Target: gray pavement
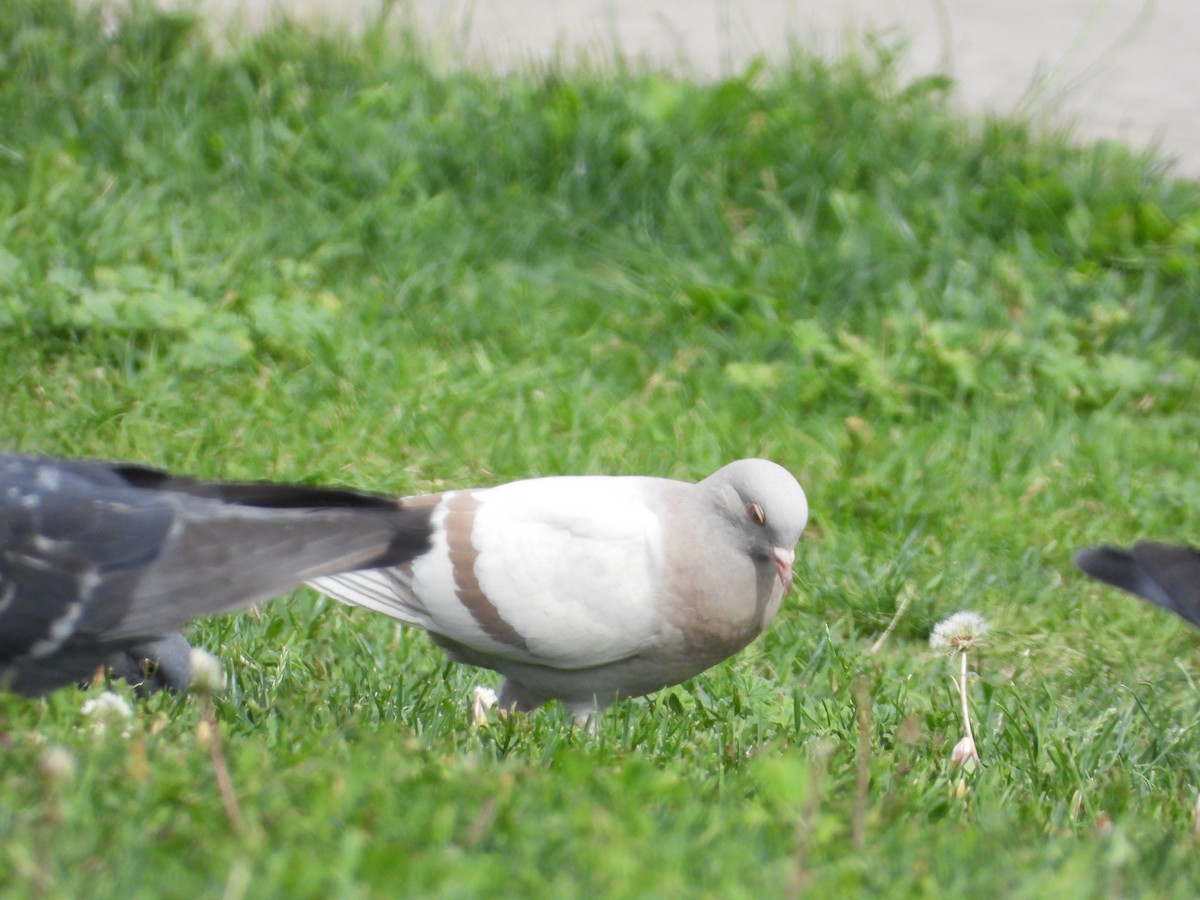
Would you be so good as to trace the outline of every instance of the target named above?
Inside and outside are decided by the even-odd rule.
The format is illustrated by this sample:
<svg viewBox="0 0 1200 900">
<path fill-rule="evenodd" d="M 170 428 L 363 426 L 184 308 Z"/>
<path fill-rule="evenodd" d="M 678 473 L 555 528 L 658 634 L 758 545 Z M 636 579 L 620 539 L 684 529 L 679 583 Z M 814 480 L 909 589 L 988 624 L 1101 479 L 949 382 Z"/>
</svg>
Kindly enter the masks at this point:
<svg viewBox="0 0 1200 900">
<path fill-rule="evenodd" d="M 399 21 L 409 17 L 442 61 L 451 65 L 482 65 L 501 70 L 551 58 L 606 60 L 618 47 L 624 56 L 706 77 L 739 70 L 755 55 L 778 59 L 795 44 L 833 56 L 862 43 L 867 32 L 908 40 L 904 71 L 911 75 L 942 71 L 957 79 L 956 100 L 965 110 L 1023 114 L 1043 123 L 1071 126 L 1079 139 L 1116 138 L 1140 147 L 1151 146 L 1178 162 L 1179 173 L 1200 178 L 1200 0 L 839 0 L 458 0 L 396 0 L 391 15 Z M 358 26 L 379 13 L 382 0 L 157 0 L 164 6 L 198 6 L 218 31 L 231 27 L 257 29 L 283 10 L 314 27 Z M 122 0 L 79 0 L 112 5 Z"/>
</svg>

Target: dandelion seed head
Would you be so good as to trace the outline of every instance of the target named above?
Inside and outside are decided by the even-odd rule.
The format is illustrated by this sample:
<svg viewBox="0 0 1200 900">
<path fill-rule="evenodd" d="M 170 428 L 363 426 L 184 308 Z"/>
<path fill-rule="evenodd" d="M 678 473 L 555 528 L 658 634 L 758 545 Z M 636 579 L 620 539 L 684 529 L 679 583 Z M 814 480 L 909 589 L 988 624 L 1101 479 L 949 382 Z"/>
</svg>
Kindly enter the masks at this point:
<svg viewBox="0 0 1200 900">
<path fill-rule="evenodd" d="M 192 674 L 190 689 L 193 693 L 210 696 L 223 692 L 226 686 L 225 675 L 220 662 L 214 655 L 200 648 L 193 648 L 190 655 L 190 663 Z"/>
<path fill-rule="evenodd" d="M 933 630 L 930 636 L 930 644 L 933 648 L 947 650 L 951 652 L 965 653 L 980 646 L 990 629 L 983 617 L 972 611 L 961 611 L 950 616 L 938 624 Z"/>
</svg>

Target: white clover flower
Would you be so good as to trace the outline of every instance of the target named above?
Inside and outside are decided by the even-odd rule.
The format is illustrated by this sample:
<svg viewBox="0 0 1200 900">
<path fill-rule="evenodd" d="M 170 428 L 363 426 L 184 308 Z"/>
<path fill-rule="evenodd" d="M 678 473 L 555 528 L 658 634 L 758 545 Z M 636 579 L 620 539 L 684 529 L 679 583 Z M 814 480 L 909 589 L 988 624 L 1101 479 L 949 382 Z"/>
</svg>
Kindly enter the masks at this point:
<svg viewBox="0 0 1200 900">
<path fill-rule="evenodd" d="M 61 746 L 53 745 L 48 747 L 42 752 L 38 763 L 41 774 L 48 783 L 54 786 L 64 786 L 73 780 L 76 770 L 75 759 L 68 750 Z"/>
<path fill-rule="evenodd" d="M 106 691 L 84 702 L 81 708 L 82 714 L 92 720 L 92 732 L 97 735 L 103 735 L 110 725 L 115 727 L 121 725 L 125 726 L 121 731 L 121 737 L 128 738 L 132 732 L 129 724 L 133 717 L 133 709 L 125 698 L 110 691 Z"/>
<path fill-rule="evenodd" d="M 81 709 L 82 713 L 87 716 L 121 721 L 131 719 L 133 715 L 132 707 L 125 698 L 111 691 L 105 691 L 100 694 L 84 702 Z"/>
<path fill-rule="evenodd" d="M 192 648 L 190 656 L 190 665 L 192 673 L 192 679 L 189 690 L 194 693 L 206 696 L 210 696 L 224 692 L 226 685 L 225 676 L 220 661 L 212 654 L 200 648 Z"/>
<path fill-rule="evenodd" d="M 936 649 L 943 649 L 953 653 L 965 653 L 979 647 L 990 629 L 985 620 L 978 614 L 972 611 L 960 611 L 948 617 L 936 626 L 930 636 L 930 646 Z"/>
</svg>

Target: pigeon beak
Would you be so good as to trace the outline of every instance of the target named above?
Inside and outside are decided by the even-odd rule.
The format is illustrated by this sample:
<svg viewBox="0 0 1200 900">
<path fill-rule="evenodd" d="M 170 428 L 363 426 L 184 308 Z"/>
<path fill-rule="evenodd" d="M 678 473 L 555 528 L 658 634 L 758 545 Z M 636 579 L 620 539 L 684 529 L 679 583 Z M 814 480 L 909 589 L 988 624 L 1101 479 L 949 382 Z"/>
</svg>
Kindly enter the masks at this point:
<svg viewBox="0 0 1200 900">
<path fill-rule="evenodd" d="M 792 568 L 795 558 L 795 551 L 772 545 L 771 555 L 778 571 L 785 595 L 791 590 L 793 578 Z"/>
</svg>

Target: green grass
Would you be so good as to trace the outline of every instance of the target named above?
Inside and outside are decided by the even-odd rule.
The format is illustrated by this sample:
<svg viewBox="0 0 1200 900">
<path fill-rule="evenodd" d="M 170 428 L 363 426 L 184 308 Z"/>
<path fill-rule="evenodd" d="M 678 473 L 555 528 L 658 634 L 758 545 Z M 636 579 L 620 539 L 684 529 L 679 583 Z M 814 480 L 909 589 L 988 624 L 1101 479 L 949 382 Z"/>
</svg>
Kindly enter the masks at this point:
<svg viewBox="0 0 1200 900">
<path fill-rule="evenodd" d="M 1198 893 L 1191 811 L 1200 786 L 1199 636 L 1182 623 L 1082 579 L 1068 562 L 1074 548 L 1103 539 L 1196 538 L 1200 321 L 1200 187 L 1116 145 L 1075 148 L 1010 121 L 966 122 L 947 110 L 945 82 L 898 83 L 888 51 L 833 64 L 802 57 L 704 85 L 632 70 L 600 75 L 564 66 L 503 78 L 439 69 L 408 43 L 382 33 L 334 41 L 284 27 L 214 53 L 187 19 L 137 12 L 110 38 L 60 0 L 11 0 L 0 8 L 0 442 L 17 450 L 140 460 L 206 476 L 310 480 L 401 493 L 553 473 L 626 472 L 698 478 L 735 456 L 767 455 L 795 471 L 810 495 L 813 522 L 798 559 L 799 584 L 769 634 L 736 658 L 680 687 L 613 707 L 595 737 L 577 731 L 558 707 L 480 729 L 471 726 L 467 699 L 480 674 L 448 664 L 423 636 L 302 592 L 254 612 L 196 624 L 189 635 L 221 655 L 232 681 L 215 714 L 246 828 L 234 834 L 221 806 L 196 698 L 157 697 L 138 705 L 129 736 L 92 734 L 73 690 L 39 701 L 0 697 L 0 882 L 7 896 L 777 896 L 788 892 L 1059 897 Z M 933 624 L 963 607 L 981 612 L 995 628 L 971 688 L 983 769 L 964 776 L 948 760 L 961 731 L 950 665 L 926 644 Z M 867 654 L 908 585 L 915 600 L 880 654 Z M 77 770 L 65 781 L 40 774 L 47 746 L 66 747 Z M 855 799 L 859 764 L 871 777 L 865 798 Z"/>
</svg>

